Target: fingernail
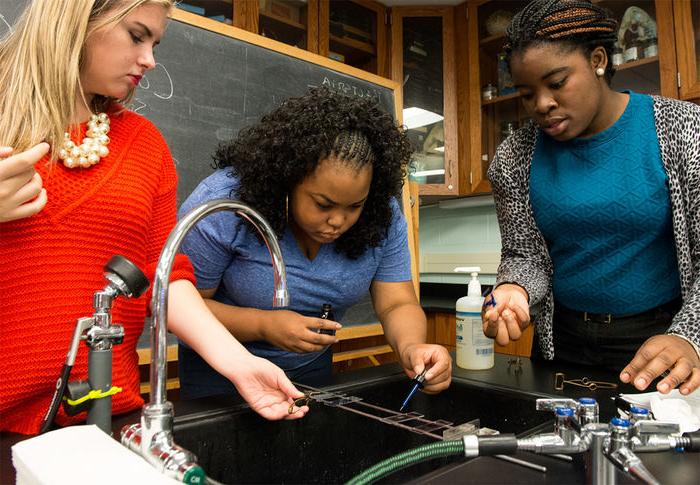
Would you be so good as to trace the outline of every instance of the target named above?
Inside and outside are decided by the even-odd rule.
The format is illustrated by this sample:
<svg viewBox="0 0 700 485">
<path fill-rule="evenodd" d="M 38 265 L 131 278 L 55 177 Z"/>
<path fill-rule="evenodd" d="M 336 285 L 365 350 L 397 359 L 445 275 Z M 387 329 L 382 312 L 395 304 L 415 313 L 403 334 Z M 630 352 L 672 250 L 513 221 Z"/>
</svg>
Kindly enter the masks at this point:
<svg viewBox="0 0 700 485">
<path fill-rule="evenodd" d="M 640 377 L 635 381 L 635 385 L 639 387 L 645 387 L 646 385 L 646 381 L 645 379 Z"/>
<path fill-rule="evenodd" d="M 684 395 L 690 394 L 689 393 L 690 391 L 686 388 L 682 388 L 681 390 L 680 388 L 680 393 Z"/>
<path fill-rule="evenodd" d="M 666 383 L 661 383 L 659 386 L 659 391 L 663 393 L 665 393 L 669 391 L 670 386 Z"/>
<path fill-rule="evenodd" d="M 624 382 L 628 382 L 630 378 L 631 377 L 629 373 L 625 372 L 623 372 L 620 377 L 620 379 Z"/>
<path fill-rule="evenodd" d="M 506 317 L 510 316 L 511 315 L 511 311 L 507 309 L 505 309 L 502 313 L 503 316 Z"/>
</svg>

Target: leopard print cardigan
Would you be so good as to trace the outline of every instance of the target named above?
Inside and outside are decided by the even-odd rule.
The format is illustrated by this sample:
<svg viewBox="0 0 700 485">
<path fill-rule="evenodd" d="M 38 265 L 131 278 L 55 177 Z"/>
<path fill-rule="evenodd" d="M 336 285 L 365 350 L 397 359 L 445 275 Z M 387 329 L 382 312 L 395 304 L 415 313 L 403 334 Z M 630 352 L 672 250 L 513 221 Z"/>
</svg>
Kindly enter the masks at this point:
<svg viewBox="0 0 700 485">
<path fill-rule="evenodd" d="M 543 356 L 547 359 L 555 358 L 552 331 L 553 309 L 552 279 L 553 267 L 545 241 L 535 222 L 530 199 L 529 182 L 531 163 L 539 130 L 531 120 L 507 139 L 499 146 L 488 171 L 488 177 L 492 184 L 502 241 L 502 249 L 496 284 L 515 283 L 523 287 L 529 294 L 531 314 Z M 700 106 L 686 102 L 654 96 L 654 115 L 661 156 L 668 179 L 671 202 L 674 235 L 680 274 L 683 305 L 666 332 L 684 336 L 696 345 L 700 345 Z"/>
</svg>

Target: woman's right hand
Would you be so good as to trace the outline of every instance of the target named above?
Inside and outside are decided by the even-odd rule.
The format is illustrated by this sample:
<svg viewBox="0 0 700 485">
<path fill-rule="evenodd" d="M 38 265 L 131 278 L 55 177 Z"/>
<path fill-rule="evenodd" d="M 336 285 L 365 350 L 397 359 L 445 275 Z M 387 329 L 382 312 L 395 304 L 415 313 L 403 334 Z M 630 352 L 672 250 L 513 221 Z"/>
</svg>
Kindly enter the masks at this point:
<svg viewBox="0 0 700 485">
<path fill-rule="evenodd" d="M 482 321 L 484 334 L 490 338 L 494 338 L 499 345 L 506 345 L 511 341 L 517 340 L 522 336 L 522 332 L 530 323 L 529 305 L 526 291 L 518 285 L 512 284 L 502 284 L 493 290 L 492 294 L 496 301 L 496 306 L 488 306 L 491 299 L 490 295 L 486 297 L 484 306 L 482 310 Z"/>
<path fill-rule="evenodd" d="M 268 420 L 291 419 L 297 419 L 303 417 L 309 410 L 308 406 L 297 407 L 294 400 L 305 396 L 294 386 L 281 369 L 265 359 L 259 358 L 248 354 L 243 356 L 242 360 L 233 367 L 230 378 L 241 395 L 256 412 Z"/>
<path fill-rule="evenodd" d="M 0 147 L 0 222 L 5 222 L 32 216 L 43 209 L 47 201 L 47 195 L 43 185 L 41 177 L 34 169 L 34 165 L 48 153 L 50 146 L 46 143 L 40 143 L 26 151 L 14 154 L 11 147 Z"/>
<path fill-rule="evenodd" d="M 313 317 L 307 317 L 295 312 L 287 310 L 275 310 L 269 312 L 270 317 L 265 323 L 263 330 L 264 340 L 278 347 L 288 351 L 300 353 L 318 352 L 339 341 L 336 336 L 319 333 L 319 329 L 337 330 L 342 327 L 339 323 L 329 320 Z"/>
</svg>

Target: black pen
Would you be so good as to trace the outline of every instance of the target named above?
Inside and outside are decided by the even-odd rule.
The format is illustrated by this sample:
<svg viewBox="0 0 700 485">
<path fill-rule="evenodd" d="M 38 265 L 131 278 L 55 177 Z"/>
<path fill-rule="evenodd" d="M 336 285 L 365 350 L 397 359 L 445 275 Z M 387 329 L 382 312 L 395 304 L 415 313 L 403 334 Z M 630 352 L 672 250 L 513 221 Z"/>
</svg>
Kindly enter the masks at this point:
<svg viewBox="0 0 700 485">
<path fill-rule="evenodd" d="M 413 378 L 414 384 L 405 400 L 404 401 L 399 410 L 401 412 L 404 410 L 418 389 L 423 387 L 423 384 L 425 380 L 425 375 L 428 369 L 427 366 L 420 374 Z"/>
</svg>

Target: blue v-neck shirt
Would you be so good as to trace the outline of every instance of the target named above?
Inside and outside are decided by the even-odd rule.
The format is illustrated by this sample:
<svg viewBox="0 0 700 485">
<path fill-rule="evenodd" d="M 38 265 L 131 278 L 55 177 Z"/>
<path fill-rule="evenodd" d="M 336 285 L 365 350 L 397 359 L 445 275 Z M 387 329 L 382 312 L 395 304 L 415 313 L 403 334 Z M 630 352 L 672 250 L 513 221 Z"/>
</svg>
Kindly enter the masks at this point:
<svg viewBox="0 0 700 485">
<path fill-rule="evenodd" d="M 626 314 L 644 311 L 672 300 L 680 294 L 680 280 L 672 228 L 670 197 L 654 122 L 652 97 L 630 92 L 628 105 L 619 119 L 609 128 L 593 136 L 559 142 L 542 133 L 538 138 L 532 163 L 530 178 L 530 197 L 535 220 L 545 239 L 554 266 L 553 287 L 554 298 L 562 305 L 575 310 L 599 313 Z"/>
<path fill-rule="evenodd" d="M 366 297 L 372 281 L 399 282 L 412 280 L 406 222 L 396 200 L 392 200 L 393 217 L 386 238 L 378 247 L 370 248 L 359 258 L 353 260 L 336 251 L 334 243 L 322 244 L 315 258 L 311 261 L 302 253 L 289 227 L 279 242 L 285 263 L 290 301 L 288 309 L 308 316 L 319 316 L 323 303 L 331 303 L 337 321 L 341 320 L 346 310 Z M 265 310 L 272 310 L 274 279 L 270 256 L 265 245 L 260 243 L 254 230 L 233 212 L 217 212 L 200 221 L 184 240 L 182 250 L 190 259 L 194 266 L 198 289 L 217 289 L 214 299 L 222 303 Z M 212 199 L 235 197 L 239 183 L 229 169 L 221 169 L 202 181 L 181 207 L 179 213 L 180 217 L 194 207 Z M 285 351 L 265 342 L 245 342 L 246 348 L 255 355 L 266 358 L 287 371 L 298 369 L 314 361 L 321 353 L 297 353 Z"/>
</svg>

